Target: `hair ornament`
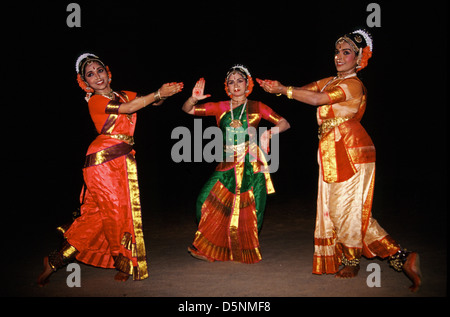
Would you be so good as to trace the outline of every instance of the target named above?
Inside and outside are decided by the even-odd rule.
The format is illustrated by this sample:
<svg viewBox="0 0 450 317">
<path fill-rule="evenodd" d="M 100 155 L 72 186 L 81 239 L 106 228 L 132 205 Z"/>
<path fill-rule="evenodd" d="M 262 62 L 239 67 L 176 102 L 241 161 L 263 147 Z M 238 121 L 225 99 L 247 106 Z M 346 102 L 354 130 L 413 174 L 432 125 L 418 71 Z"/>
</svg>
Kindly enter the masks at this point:
<svg viewBox="0 0 450 317">
<path fill-rule="evenodd" d="M 356 70 L 358 72 L 365 68 L 368 64 L 368 60 L 372 57 L 373 49 L 373 42 L 372 37 L 369 32 L 363 29 L 358 29 L 350 33 L 344 35 L 337 40 L 336 44 L 340 43 L 344 41 L 349 44 L 355 53 L 359 56 L 360 60 Z"/>
<path fill-rule="evenodd" d="M 229 70 L 227 74 L 227 78 L 228 78 L 230 74 L 236 70 L 240 71 L 240 72 L 245 74 L 247 77 L 251 77 L 251 75 L 249 71 L 245 66 L 240 64 L 236 64 Z"/>
<path fill-rule="evenodd" d="M 365 42 L 370 49 L 370 51 L 373 51 L 373 40 L 370 34 L 366 31 L 362 29 L 359 29 L 353 32 L 355 34 L 359 34 L 364 38 Z"/>
<path fill-rule="evenodd" d="M 89 57 L 92 57 L 98 59 L 99 57 L 93 54 L 89 53 L 85 53 L 81 55 L 77 58 L 76 65 L 75 64 L 76 72 L 79 73 L 80 73 L 80 69 L 79 68 L 81 61 Z"/>
</svg>

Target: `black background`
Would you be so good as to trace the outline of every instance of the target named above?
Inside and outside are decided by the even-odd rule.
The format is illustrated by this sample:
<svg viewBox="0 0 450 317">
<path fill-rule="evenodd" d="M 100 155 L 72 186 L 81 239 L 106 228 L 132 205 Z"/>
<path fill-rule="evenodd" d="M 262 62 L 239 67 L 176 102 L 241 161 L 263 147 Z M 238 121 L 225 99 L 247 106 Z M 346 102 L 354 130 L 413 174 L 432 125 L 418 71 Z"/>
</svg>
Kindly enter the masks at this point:
<svg viewBox="0 0 450 317">
<path fill-rule="evenodd" d="M 227 70 L 236 63 L 247 65 L 254 78 L 276 79 L 287 85 L 300 86 L 335 74 L 333 59 L 335 39 L 357 27 L 366 27 L 367 5 L 373 1 L 279 1 L 275 3 L 227 1 L 189 2 L 111 1 L 81 2 L 81 28 L 69 28 L 66 23 L 68 1 L 5 6 L 4 10 L 3 61 L 3 106 L 2 179 L 7 189 L 3 191 L 5 224 L 15 235 L 28 239 L 39 239 L 39 235 L 68 218 L 77 205 L 82 182 L 81 170 L 88 145 L 96 136 L 84 96 L 76 81 L 75 62 L 80 53 L 91 52 L 101 57 L 112 70 L 112 89 L 150 93 L 166 82 L 181 81 L 186 85 L 183 92 L 167 100 L 162 107 L 149 107 L 139 112 L 135 138 L 143 213 L 163 213 L 176 217 L 179 212 L 193 212 L 196 195 L 215 167 L 214 163 L 173 163 L 169 151 L 177 141 L 171 139 L 171 131 L 178 126 L 193 127 L 194 118 L 180 111 L 198 77 L 206 78 L 206 92 L 212 94 L 211 101 L 225 100 L 224 79 Z M 368 90 L 368 105 L 362 123 L 374 141 L 377 151 L 377 164 L 374 209 L 376 213 L 390 212 L 421 221 L 442 221 L 440 231 L 446 219 L 447 153 L 446 135 L 447 117 L 447 63 L 446 2 L 427 1 L 425 5 L 401 1 L 376 1 L 381 7 L 381 27 L 369 28 L 374 37 L 374 53 L 367 68 L 359 73 Z M 273 179 L 278 195 L 286 199 L 300 196 L 313 205 L 316 198 L 318 169 L 316 157 L 318 141 L 315 108 L 286 98 L 267 94 L 256 84 L 250 99 L 263 101 L 290 122 L 292 128 L 280 136 L 280 166 Z M 215 124 L 214 118 L 203 118 L 203 128 Z"/>
</svg>

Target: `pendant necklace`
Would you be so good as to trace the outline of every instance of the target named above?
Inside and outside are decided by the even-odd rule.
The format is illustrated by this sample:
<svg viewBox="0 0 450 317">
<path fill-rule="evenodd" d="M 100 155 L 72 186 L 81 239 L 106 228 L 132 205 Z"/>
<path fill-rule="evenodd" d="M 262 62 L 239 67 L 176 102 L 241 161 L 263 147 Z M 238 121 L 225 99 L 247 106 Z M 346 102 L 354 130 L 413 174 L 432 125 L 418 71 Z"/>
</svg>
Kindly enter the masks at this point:
<svg viewBox="0 0 450 317">
<path fill-rule="evenodd" d="M 111 100 L 115 99 L 115 97 L 116 93 L 112 90 L 108 93 L 102 94 L 98 94 L 105 97 Z"/>
<path fill-rule="evenodd" d="M 240 114 L 239 119 L 234 119 L 232 104 L 232 100 L 230 100 L 230 104 L 231 118 L 232 119 L 230 125 L 230 126 L 234 128 L 238 128 L 242 126 L 242 124 L 241 120 L 242 116 L 247 104 L 247 98 L 243 106 Z"/>
</svg>

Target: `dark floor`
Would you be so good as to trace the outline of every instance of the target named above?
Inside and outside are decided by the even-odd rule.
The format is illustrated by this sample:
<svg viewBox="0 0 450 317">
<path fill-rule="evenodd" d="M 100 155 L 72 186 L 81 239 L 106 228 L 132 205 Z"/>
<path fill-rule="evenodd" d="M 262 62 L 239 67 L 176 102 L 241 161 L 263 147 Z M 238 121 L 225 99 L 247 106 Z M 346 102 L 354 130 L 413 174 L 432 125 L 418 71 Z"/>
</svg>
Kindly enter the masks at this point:
<svg viewBox="0 0 450 317">
<path fill-rule="evenodd" d="M 2 290 L 6 296 L 45 297 L 180 297 L 363 297 L 447 297 L 447 275 L 445 225 L 439 222 L 427 223 L 416 217 L 404 217 L 405 213 L 382 213 L 382 217 L 375 217 L 386 230 L 406 248 L 419 252 L 423 276 L 423 285 L 417 293 L 411 293 L 408 288 L 411 284 L 406 276 L 391 269 L 386 262 L 379 259 L 362 259 L 360 275 L 353 279 L 337 279 L 332 275 L 317 276 L 311 273 L 313 249 L 313 235 L 315 198 L 287 198 L 275 195 L 269 197 L 264 225 L 260 237 L 263 260 L 256 264 L 248 265 L 230 262 L 207 263 L 192 258 L 186 250 L 192 239 L 196 229 L 192 213 L 184 211 L 190 204 L 179 207 L 179 212 L 144 212 L 144 232 L 148 254 L 149 278 L 143 281 L 119 283 L 113 280 L 114 270 L 100 269 L 81 264 L 81 287 L 67 287 L 66 280 L 70 273 L 63 269 L 52 275 L 50 284 L 41 289 L 35 282 L 40 271 L 42 257 L 58 243 L 57 234 L 52 232 L 41 233 L 34 239 L 27 239 L 29 245 L 18 251 L 30 255 L 17 263 L 12 270 L 10 286 Z M 381 269 L 381 287 L 369 287 L 366 281 L 370 273 L 366 269 L 370 263 L 378 263 Z M 428 234 L 433 228 L 434 234 Z"/>
</svg>

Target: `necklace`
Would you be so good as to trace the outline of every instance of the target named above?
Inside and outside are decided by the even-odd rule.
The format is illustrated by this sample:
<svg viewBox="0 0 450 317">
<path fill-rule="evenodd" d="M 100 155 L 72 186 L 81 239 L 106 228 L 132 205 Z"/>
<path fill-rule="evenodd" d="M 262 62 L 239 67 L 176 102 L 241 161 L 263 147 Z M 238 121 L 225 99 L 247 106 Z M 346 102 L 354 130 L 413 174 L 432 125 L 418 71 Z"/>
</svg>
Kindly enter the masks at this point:
<svg viewBox="0 0 450 317">
<path fill-rule="evenodd" d="M 115 97 L 115 93 L 112 89 L 109 93 L 102 94 L 98 94 L 105 97 L 111 100 L 113 100 Z"/>
<path fill-rule="evenodd" d="M 328 85 L 329 85 L 336 80 L 341 80 L 341 81 L 348 78 L 353 77 L 358 75 L 356 73 L 352 73 L 343 77 L 340 77 L 340 74 L 339 74 L 333 78 L 329 80 L 325 86 L 321 89 L 321 92 L 323 92 Z"/>
<path fill-rule="evenodd" d="M 242 126 L 242 124 L 241 120 L 245 107 L 246 109 L 247 102 L 247 98 L 243 106 L 240 114 L 239 119 L 234 119 L 232 104 L 232 100 L 231 99 L 230 104 L 231 120 L 230 126 L 234 128 L 238 128 Z"/>
<path fill-rule="evenodd" d="M 337 76 L 335 77 L 345 79 L 351 77 L 356 76 L 356 72 L 345 73 L 344 71 L 344 73 L 338 72 Z"/>
</svg>

